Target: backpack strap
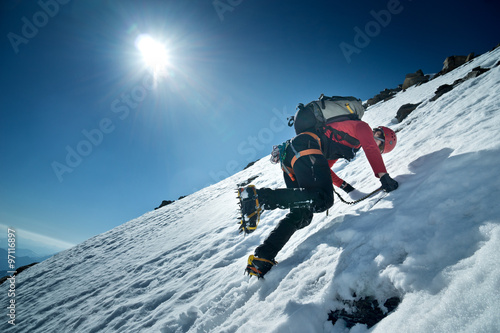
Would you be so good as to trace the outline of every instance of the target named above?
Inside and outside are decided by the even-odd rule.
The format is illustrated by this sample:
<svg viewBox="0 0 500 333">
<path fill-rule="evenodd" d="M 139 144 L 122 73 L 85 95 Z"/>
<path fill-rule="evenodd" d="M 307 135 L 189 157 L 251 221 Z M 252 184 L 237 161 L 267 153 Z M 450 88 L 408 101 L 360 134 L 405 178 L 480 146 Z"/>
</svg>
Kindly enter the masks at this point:
<svg viewBox="0 0 500 333">
<path fill-rule="evenodd" d="M 291 161 L 291 167 L 287 167 L 283 162 L 285 158 L 281 159 L 281 167 L 284 172 L 290 177 L 292 181 L 295 181 L 294 170 L 293 172 L 293 167 L 296 161 L 301 157 L 314 154 L 318 154 L 322 155 L 323 153 L 321 150 L 321 140 L 317 134 L 310 132 L 304 132 L 298 135 L 306 134 L 314 138 L 318 143 L 320 149 L 306 149 L 301 151 L 297 151 L 291 142 L 292 141 L 287 141 L 287 145 L 286 147 L 290 146 L 294 152 L 294 156 Z"/>
<path fill-rule="evenodd" d="M 354 146 L 358 146 L 361 142 L 347 133 L 346 132 L 340 131 L 332 127 L 327 124 L 324 128 L 323 126 L 323 132 L 327 138 L 331 140 L 335 139 L 335 141 L 344 141 Z M 327 130 L 331 132 L 330 136 L 326 135 Z"/>
<path fill-rule="evenodd" d="M 298 152 L 293 146 L 294 145 L 290 144 L 291 147 L 294 152 L 294 156 L 291 161 L 291 164 L 292 170 L 295 163 L 299 158 L 304 156 L 316 154 L 323 155 L 323 153 L 321 150 L 321 141 L 319 137 L 315 133 L 309 132 L 304 132 L 298 135 L 302 135 L 304 134 L 309 135 L 315 139 L 318 142 L 320 149 L 309 149 L 303 150 Z"/>
<path fill-rule="evenodd" d="M 284 161 L 286 157 L 286 152 L 287 148 L 290 144 L 290 140 L 287 140 L 287 141 L 280 145 L 276 146 L 273 147 L 271 162 L 274 163 L 280 162 L 280 165 L 283 171 L 290 177 L 292 181 L 295 181 L 294 173 L 292 168 L 288 167 L 284 164 Z"/>
<path fill-rule="evenodd" d="M 312 137 L 317 141 L 321 151 L 321 141 L 318 135 L 312 132 L 304 132 L 299 135 L 306 134 Z"/>
<path fill-rule="evenodd" d="M 294 173 L 292 168 L 287 167 L 284 165 L 282 165 L 282 170 L 286 173 L 287 173 L 291 180 L 294 181 L 295 181 Z"/>
</svg>

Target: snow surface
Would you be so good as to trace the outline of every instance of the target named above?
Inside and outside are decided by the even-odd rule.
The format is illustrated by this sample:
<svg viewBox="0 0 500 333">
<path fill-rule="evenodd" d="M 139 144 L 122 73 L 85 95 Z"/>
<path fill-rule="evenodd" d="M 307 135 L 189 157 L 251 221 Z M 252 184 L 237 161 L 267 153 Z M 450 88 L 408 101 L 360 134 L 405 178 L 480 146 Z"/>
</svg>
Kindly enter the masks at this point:
<svg viewBox="0 0 500 333">
<path fill-rule="evenodd" d="M 386 125 L 398 131 L 398 147 L 384 157 L 389 173 L 401 184 L 399 189 L 388 194 L 380 193 L 351 207 L 337 200 L 328 214 L 316 214 L 311 225 L 297 232 L 276 258 L 279 263 L 261 280 L 243 275 L 247 258 L 288 211 L 264 211 L 258 230 L 245 237 L 238 234 L 235 185 L 257 175 L 253 183 L 258 187 L 284 187 L 279 166 L 271 164 L 267 157 L 234 176 L 88 240 L 25 271 L 16 280 L 16 327 L 9 325 L 4 314 L 0 329 L 6 332 L 349 332 L 342 320 L 334 326 L 327 320 L 328 312 L 342 307 L 341 299 L 353 299 L 353 295 L 374 297 L 382 302 L 395 294 L 403 299 L 399 307 L 371 329 L 360 323 L 349 330 L 353 332 L 499 332 L 500 328 L 500 183 L 498 167 L 500 163 L 500 66 L 494 67 L 500 58 L 500 47 L 447 74 L 398 94 L 394 99 L 369 107 L 364 118 L 371 126 Z M 361 152 L 353 162 L 339 163 L 333 169 L 360 191 L 369 192 L 380 185 Z M 429 101 L 439 86 L 463 77 L 476 65 L 492 69 L 486 73 L 464 82 L 434 102 Z M 392 120 L 401 104 L 424 102 L 399 125 Z M 6 315 L 7 287 L 4 283 L 0 298 Z"/>
</svg>

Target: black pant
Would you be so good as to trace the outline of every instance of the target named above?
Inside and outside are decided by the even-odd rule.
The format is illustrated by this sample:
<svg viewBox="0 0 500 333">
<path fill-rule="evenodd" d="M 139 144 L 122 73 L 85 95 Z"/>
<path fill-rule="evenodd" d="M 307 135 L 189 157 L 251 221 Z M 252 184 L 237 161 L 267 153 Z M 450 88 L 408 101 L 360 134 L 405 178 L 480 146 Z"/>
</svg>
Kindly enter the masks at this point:
<svg viewBox="0 0 500 333">
<path fill-rule="evenodd" d="M 293 168 L 295 180 L 291 179 L 287 173 L 283 173 L 287 189 L 272 189 L 264 188 L 256 190 L 264 210 L 281 209 L 290 209 L 289 213 L 282 219 L 268 237 L 255 251 L 255 255 L 260 258 L 273 259 L 291 237 L 295 231 L 308 226 L 312 220 L 313 213 L 325 211 L 333 205 L 333 188 L 330 171 L 327 160 L 322 154 L 301 156 L 295 163 Z M 316 140 L 307 134 L 303 134 L 292 139 L 291 143 L 296 151 L 320 148 Z M 293 149 L 289 146 L 286 151 L 285 166 L 291 167 L 291 160 L 294 155 Z"/>
</svg>

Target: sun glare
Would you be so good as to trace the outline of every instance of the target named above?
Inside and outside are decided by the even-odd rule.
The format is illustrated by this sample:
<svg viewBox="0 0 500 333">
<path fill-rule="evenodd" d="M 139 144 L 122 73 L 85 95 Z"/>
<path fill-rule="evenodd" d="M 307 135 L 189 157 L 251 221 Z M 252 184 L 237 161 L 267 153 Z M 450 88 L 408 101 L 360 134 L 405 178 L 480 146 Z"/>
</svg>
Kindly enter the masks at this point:
<svg viewBox="0 0 500 333">
<path fill-rule="evenodd" d="M 143 59 L 146 66 L 156 74 L 159 74 L 166 69 L 167 65 L 169 64 L 168 53 L 165 45 L 152 38 L 150 35 L 142 35 L 138 36 L 135 43 L 137 48 L 141 53 Z"/>
</svg>

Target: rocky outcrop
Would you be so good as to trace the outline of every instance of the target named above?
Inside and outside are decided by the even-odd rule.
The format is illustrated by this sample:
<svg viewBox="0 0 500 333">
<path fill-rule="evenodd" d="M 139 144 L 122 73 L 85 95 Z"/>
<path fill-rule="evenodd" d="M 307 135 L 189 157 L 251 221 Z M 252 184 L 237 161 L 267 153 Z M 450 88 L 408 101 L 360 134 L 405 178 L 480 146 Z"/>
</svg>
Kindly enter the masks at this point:
<svg viewBox="0 0 500 333">
<path fill-rule="evenodd" d="M 237 183 L 237 187 L 244 187 L 252 183 L 253 181 L 254 180 L 260 176 L 261 175 L 257 175 L 253 176 L 249 178 L 245 181 L 242 182 L 238 184 Z"/>
<path fill-rule="evenodd" d="M 490 70 L 489 68 L 483 68 L 479 66 L 477 67 L 476 67 L 470 72 L 466 75 L 465 80 L 471 79 L 476 77 Z"/>
<path fill-rule="evenodd" d="M 37 264 L 38 264 L 38 262 L 34 262 L 34 263 L 17 268 L 15 272 L 17 272 L 12 276 L 5 276 L 1 278 L 0 279 L 0 285 L 2 284 L 10 278 L 15 277 L 22 272 L 27 269 Z"/>
<path fill-rule="evenodd" d="M 372 98 L 367 101 L 365 107 L 367 107 L 375 104 L 381 101 L 386 101 L 392 99 L 396 94 L 402 90 L 402 89 L 401 85 L 396 88 L 392 89 L 387 89 L 387 88 Z"/>
<path fill-rule="evenodd" d="M 344 320 L 348 329 L 359 323 L 367 325 L 368 328 L 372 327 L 385 317 L 391 312 L 395 310 L 401 301 L 400 297 L 393 297 L 386 300 L 382 306 L 386 309 L 382 310 L 378 302 L 372 297 L 368 297 L 353 301 L 343 301 L 344 305 L 344 308 L 330 312 L 327 320 L 332 321 L 333 325 L 339 320 Z"/>
<path fill-rule="evenodd" d="M 176 201 L 168 200 L 163 200 L 161 204 L 157 207 L 154 209 L 156 210 L 160 208 L 173 203 L 174 202 Z"/>
<path fill-rule="evenodd" d="M 475 78 L 484 73 L 490 70 L 488 69 L 490 68 L 483 68 L 479 66 L 473 69 L 466 75 L 464 77 L 454 81 L 453 84 L 445 84 L 440 86 L 435 92 L 435 96 L 430 99 L 431 103 L 432 102 L 436 100 L 440 97 L 453 89 L 453 88 L 467 80 Z"/>
<path fill-rule="evenodd" d="M 386 89 L 372 98 L 368 99 L 366 103 L 364 104 L 365 108 L 375 104 L 381 101 L 386 101 L 392 98 L 398 92 L 406 89 L 414 85 L 418 85 L 426 82 L 430 80 L 431 76 L 425 75 L 421 69 L 416 72 L 407 74 L 405 78 L 404 83 L 397 88 L 393 89 Z M 475 58 L 475 53 L 471 53 L 466 56 L 453 56 L 447 57 L 443 63 L 443 67 L 441 71 L 431 77 L 434 79 L 455 69 L 470 61 Z M 453 87 L 462 82 L 469 79 L 474 78 L 482 74 L 488 70 L 480 67 L 476 67 L 466 76 L 456 81 L 451 85 L 446 85 L 440 86 L 436 92 L 436 94 L 430 101 L 434 101 L 444 94 L 450 91 Z M 498 44 L 493 50 L 500 47 L 500 44 Z M 500 66 L 500 60 L 495 66 Z M 401 110 L 402 114 L 407 111 Z"/>
<path fill-rule="evenodd" d="M 441 71 L 443 74 L 451 71 L 461 66 L 474 58 L 474 53 L 470 53 L 469 55 L 465 56 L 451 56 L 445 59 L 442 70 Z"/>
<path fill-rule="evenodd" d="M 435 92 L 435 96 L 430 99 L 430 101 L 434 101 L 436 100 L 444 94 L 452 90 L 454 86 L 453 85 L 445 84 L 438 87 L 438 88 Z"/>
<path fill-rule="evenodd" d="M 404 90 L 412 86 L 427 82 L 429 79 L 429 77 L 425 75 L 421 69 L 418 70 L 418 71 L 414 73 L 410 73 L 406 75 L 402 88 Z"/>
<path fill-rule="evenodd" d="M 474 53 L 470 53 L 469 55 L 465 56 L 459 56 L 455 55 L 453 56 L 447 57 L 443 63 L 443 67 L 441 71 L 437 73 L 434 77 L 435 78 L 439 76 L 443 75 L 457 68 L 470 61 L 475 57 Z"/>
<path fill-rule="evenodd" d="M 249 168 L 257 162 L 258 161 L 252 161 L 254 162 L 249 162 L 247 165 L 243 170 L 245 170 Z"/>
<path fill-rule="evenodd" d="M 443 63 L 443 67 L 441 71 L 441 72 L 445 73 L 449 72 L 462 65 L 465 64 L 467 57 L 465 56 L 449 56 L 451 57 L 447 57 Z"/>
<path fill-rule="evenodd" d="M 154 208 L 156 210 L 160 208 L 171 204 L 175 202 L 175 200 L 163 200 L 161 204 L 158 207 Z M 177 199 L 180 200 L 186 197 L 187 196 L 181 196 Z"/>
<path fill-rule="evenodd" d="M 419 104 L 406 104 L 400 107 L 397 112 L 396 119 L 399 121 L 397 122 L 402 122 L 408 115 L 418 107 L 421 103 L 417 103 Z"/>
</svg>

